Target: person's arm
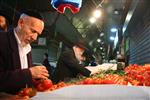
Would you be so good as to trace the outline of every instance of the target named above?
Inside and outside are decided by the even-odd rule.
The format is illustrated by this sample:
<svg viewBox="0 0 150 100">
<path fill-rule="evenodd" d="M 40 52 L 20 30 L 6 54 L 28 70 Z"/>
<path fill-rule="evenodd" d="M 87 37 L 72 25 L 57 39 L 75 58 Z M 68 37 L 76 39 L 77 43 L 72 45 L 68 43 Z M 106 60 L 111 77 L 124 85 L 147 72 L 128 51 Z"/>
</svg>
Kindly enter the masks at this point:
<svg viewBox="0 0 150 100">
<path fill-rule="evenodd" d="M 100 71 L 100 67 L 96 66 L 97 67 L 93 66 L 95 67 L 91 66 L 86 66 L 85 68 L 91 71 L 91 72 L 90 76 L 91 75 L 98 73 Z"/>
<path fill-rule="evenodd" d="M 90 70 L 89 72 L 89 70 L 85 68 L 81 65 L 79 63 L 72 53 L 69 54 L 65 53 L 61 56 L 63 61 L 63 62 L 69 66 L 71 68 L 75 70 L 81 74 L 85 76 L 89 76 L 91 72 Z"/>
<path fill-rule="evenodd" d="M 32 86 L 32 79 L 37 79 L 35 78 L 39 79 L 42 78 L 44 79 L 48 77 L 49 76 L 48 72 L 44 66 L 34 66 L 28 69 L 18 69 L 11 71 L 3 71 L 5 70 L 0 67 L 0 91 L 7 92 L 7 91 L 10 92 L 17 92 L 21 89 L 27 87 L 27 86 L 30 87 Z"/>
<path fill-rule="evenodd" d="M 10 92 L 16 92 L 20 90 L 20 89 L 25 87 L 27 86 L 31 87 L 32 85 L 32 80 L 31 71 L 30 73 L 29 69 L 25 69 L 23 70 L 19 69 L 12 71 L 5 71 L 5 70 L 1 68 L 1 65 L 0 67 L 0 91 L 8 92 L 12 91 Z"/>
</svg>

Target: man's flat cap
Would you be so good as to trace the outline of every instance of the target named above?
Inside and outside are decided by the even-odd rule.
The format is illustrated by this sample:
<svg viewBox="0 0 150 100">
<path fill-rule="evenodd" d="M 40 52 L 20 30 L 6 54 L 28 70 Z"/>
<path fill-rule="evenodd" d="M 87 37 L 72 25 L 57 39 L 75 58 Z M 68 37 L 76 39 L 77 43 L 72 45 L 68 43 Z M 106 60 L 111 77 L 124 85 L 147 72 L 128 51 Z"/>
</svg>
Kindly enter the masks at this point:
<svg viewBox="0 0 150 100">
<path fill-rule="evenodd" d="M 23 10 L 22 9 L 21 14 L 23 13 L 29 16 L 37 18 L 41 20 L 43 20 L 43 18 L 39 12 L 34 10 Z"/>
<path fill-rule="evenodd" d="M 77 46 L 86 50 L 90 50 L 86 47 L 88 47 L 86 42 L 82 40 L 79 40 L 74 43 L 76 46 Z"/>
</svg>

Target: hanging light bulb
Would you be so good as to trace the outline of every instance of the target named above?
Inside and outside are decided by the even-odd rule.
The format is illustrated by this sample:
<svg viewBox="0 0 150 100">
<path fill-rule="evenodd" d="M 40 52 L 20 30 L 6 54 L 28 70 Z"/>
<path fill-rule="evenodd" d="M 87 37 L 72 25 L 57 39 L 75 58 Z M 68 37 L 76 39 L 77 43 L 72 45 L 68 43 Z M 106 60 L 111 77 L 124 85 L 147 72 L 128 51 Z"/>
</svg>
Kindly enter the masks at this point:
<svg viewBox="0 0 150 100">
<path fill-rule="evenodd" d="M 95 10 L 93 14 L 93 15 L 95 18 L 99 18 L 101 16 L 102 12 L 99 10 Z"/>
<path fill-rule="evenodd" d="M 96 22 L 96 18 L 92 17 L 88 20 L 92 23 L 95 23 Z"/>
</svg>

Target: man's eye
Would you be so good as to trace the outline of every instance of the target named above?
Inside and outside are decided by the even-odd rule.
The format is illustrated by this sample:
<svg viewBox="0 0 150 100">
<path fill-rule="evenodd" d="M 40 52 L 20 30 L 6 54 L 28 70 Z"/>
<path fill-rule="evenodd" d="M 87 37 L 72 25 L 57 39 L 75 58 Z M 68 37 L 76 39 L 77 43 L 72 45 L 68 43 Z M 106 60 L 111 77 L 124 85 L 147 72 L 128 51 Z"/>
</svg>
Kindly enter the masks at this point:
<svg viewBox="0 0 150 100">
<path fill-rule="evenodd" d="M 37 35 L 41 35 L 35 30 L 31 29 L 31 31 L 34 35 L 36 32 Z"/>
<path fill-rule="evenodd" d="M 31 30 L 32 33 L 38 33 L 34 30 Z"/>
</svg>

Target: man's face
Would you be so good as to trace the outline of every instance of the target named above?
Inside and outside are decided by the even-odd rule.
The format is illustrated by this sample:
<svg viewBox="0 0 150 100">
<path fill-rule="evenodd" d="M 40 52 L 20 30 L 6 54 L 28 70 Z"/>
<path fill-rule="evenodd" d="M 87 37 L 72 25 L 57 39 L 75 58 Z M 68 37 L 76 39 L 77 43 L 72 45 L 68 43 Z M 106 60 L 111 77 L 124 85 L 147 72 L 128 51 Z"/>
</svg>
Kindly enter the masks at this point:
<svg viewBox="0 0 150 100">
<path fill-rule="evenodd" d="M 86 57 L 82 55 L 81 56 L 80 61 L 84 62 L 86 59 Z"/>
<path fill-rule="evenodd" d="M 77 47 L 76 46 L 75 55 L 76 53 L 76 58 L 80 61 L 84 61 L 85 60 L 85 56 L 84 58 L 83 54 L 85 50 L 83 48 Z"/>
<path fill-rule="evenodd" d="M 33 17 L 26 17 L 28 18 L 24 18 L 19 20 L 19 24 L 18 25 L 20 30 L 19 37 L 22 44 L 23 45 L 29 44 L 30 43 L 36 40 L 38 35 L 40 35 L 42 32 L 44 28 L 44 22 L 43 21 Z"/>
<path fill-rule="evenodd" d="M 6 21 L 5 17 L 1 16 L 0 17 L 0 27 L 3 28 L 6 26 Z"/>
</svg>

